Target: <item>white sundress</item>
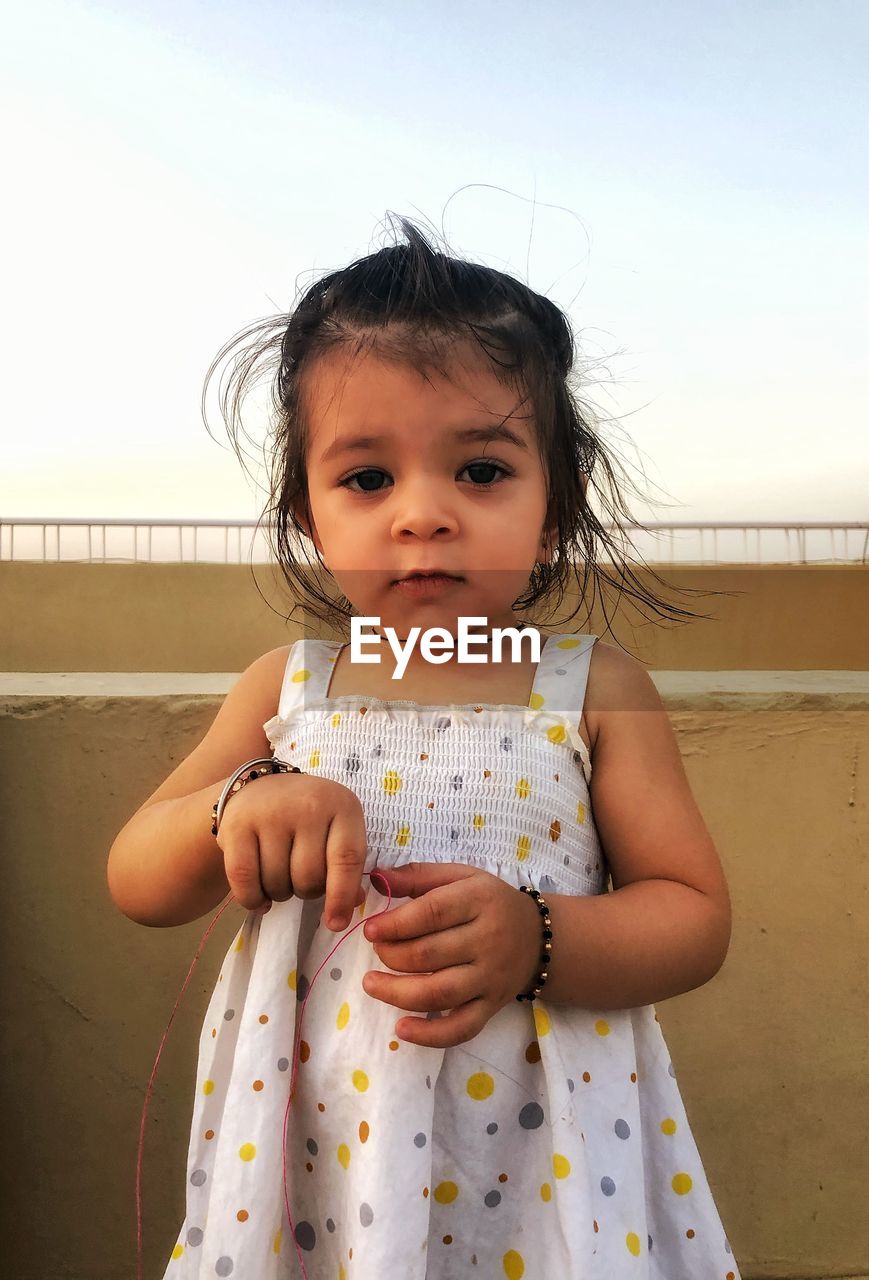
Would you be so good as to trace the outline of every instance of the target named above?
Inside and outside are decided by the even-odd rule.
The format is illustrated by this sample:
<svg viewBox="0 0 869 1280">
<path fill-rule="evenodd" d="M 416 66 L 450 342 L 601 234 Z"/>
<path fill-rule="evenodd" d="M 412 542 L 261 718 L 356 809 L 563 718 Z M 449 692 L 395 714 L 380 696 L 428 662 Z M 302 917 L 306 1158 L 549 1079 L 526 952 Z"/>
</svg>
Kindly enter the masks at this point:
<svg viewBox="0 0 869 1280">
<path fill-rule="evenodd" d="M 739 1280 L 739 1272 L 708 1186 L 653 1005 L 622 1011 L 512 1000 L 472 1040 L 443 1050 L 397 1040 L 394 1027 L 404 1011 L 369 996 L 360 985 L 366 971 L 385 968 L 360 927 L 338 950 L 310 988 L 320 964 L 354 924 L 384 908 L 388 897 L 365 875 L 366 900 L 342 934 L 320 923 L 325 899 L 276 902 L 265 916 L 248 913 L 225 957 L 202 1027 L 186 1179 L 186 1214 L 163 1279 L 308 1280 L 567 1280 Z M 330 699 L 327 689 L 341 643 L 302 639 L 290 651 L 277 714 L 264 726 L 277 758 L 347 785 L 362 802 L 369 844 L 364 871 L 416 861 L 472 863 L 518 887 L 523 882 L 555 895 L 606 893 L 608 870 L 590 805 L 591 762 L 578 729 L 595 635 L 552 635 L 545 640 L 528 705 L 430 706 L 350 695 Z M 285 1209 L 282 1141 L 297 1023 L 309 987 L 301 1031 L 299 1066 L 287 1131 L 287 1191 L 294 1236 Z"/>
</svg>

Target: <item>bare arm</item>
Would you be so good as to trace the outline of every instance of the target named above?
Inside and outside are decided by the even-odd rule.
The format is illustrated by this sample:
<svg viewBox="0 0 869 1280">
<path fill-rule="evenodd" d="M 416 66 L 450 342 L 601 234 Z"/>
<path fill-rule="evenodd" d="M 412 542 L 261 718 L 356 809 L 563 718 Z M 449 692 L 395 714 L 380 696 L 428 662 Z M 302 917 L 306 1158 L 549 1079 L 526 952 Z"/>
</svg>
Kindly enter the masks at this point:
<svg viewBox="0 0 869 1280">
<path fill-rule="evenodd" d="M 602 1010 L 639 1007 L 697 988 L 712 978 L 726 958 L 731 934 L 731 907 L 726 881 L 714 844 L 691 791 L 672 726 L 654 684 L 642 665 L 622 652 L 605 645 L 595 690 L 598 730 L 590 789 L 594 818 L 612 874 L 613 893 L 591 897 L 547 896 L 553 923 L 553 963 L 542 999 Z"/>
<path fill-rule="evenodd" d="M 277 712 L 280 689 L 289 649 L 287 645 L 266 654 L 247 668 L 225 699 L 205 737 L 133 815 L 114 840 L 108 857 L 107 878 L 110 895 L 120 910 L 137 923 L 162 927 L 185 924 L 213 910 L 230 892 L 222 854 L 211 832 L 212 806 L 229 776 L 247 759 L 272 756 L 271 747 L 261 725 Z"/>
</svg>

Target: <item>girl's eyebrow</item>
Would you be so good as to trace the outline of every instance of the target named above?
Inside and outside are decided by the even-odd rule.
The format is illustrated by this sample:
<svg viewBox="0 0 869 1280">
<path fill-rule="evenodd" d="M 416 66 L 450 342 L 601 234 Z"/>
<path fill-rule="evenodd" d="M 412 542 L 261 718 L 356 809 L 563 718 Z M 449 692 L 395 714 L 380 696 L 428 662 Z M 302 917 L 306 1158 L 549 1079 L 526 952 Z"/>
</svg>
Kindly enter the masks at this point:
<svg viewBox="0 0 869 1280">
<path fill-rule="evenodd" d="M 458 442 L 480 441 L 485 442 L 500 440 L 514 445 L 527 451 L 528 445 L 523 439 L 503 423 L 487 426 L 480 426 L 461 429 L 453 433 L 453 439 Z M 358 450 L 370 450 L 389 442 L 390 437 L 376 436 L 343 437 L 338 439 L 322 454 L 320 462 L 324 463 L 343 453 Z"/>
</svg>

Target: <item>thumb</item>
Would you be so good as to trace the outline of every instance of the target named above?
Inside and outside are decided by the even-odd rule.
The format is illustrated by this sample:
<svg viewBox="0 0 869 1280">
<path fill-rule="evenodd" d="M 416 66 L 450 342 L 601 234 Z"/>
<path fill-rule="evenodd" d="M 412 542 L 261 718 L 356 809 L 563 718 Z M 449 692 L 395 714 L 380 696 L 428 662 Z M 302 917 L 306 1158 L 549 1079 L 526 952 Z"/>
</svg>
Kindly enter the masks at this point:
<svg viewBox="0 0 869 1280">
<path fill-rule="evenodd" d="M 380 888 L 376 877 L 382 877 L 389 885 L 389 890 L 394 896 L 415 898 L 433 889 L 475 874 L 476 868 L 461 864 L 421 863 L 407 863 L 397 867 L 379 868 L 371 873 L 375 886 Z"/>
</svg>

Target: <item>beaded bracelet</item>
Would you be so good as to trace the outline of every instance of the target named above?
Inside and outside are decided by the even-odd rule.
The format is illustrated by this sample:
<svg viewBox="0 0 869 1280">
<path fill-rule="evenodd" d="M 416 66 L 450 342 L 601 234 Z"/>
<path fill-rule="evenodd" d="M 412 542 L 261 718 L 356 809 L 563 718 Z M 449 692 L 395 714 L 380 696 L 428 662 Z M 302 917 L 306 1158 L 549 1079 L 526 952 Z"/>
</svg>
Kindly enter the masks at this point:
<svg viewBox="0 0 869 1280">
<path fill-rule="evenodd" d="M 224 810 L 228 799 L 245 785 L 251 781 L 267 774 L 292 773 L 302 773 L 303 771 L 294 765 L 290 765 L 272 758 L 257 758 L 246 762 L 238 768 L 225 785 L 218 800 L 212 807 L 212 835 L 217 835 Z"/>
<path fill-rule="evenodd" d="M 552 942 L 551 918 L 549 914 L 549 908 L 537 889 L 532 888 L 526 885 L 520 885 L 520 891 L 528 894 L 534 899 L 542 918 L 543 930 L 543 952 L 540 957 L 541 968 L 536 977 L 529 992 L 519 994 L 515 997 L 517 1001 L 533 1001 L 540 993 L 548 977 L 548 966 L 551 958 Z"/>
</svg>

